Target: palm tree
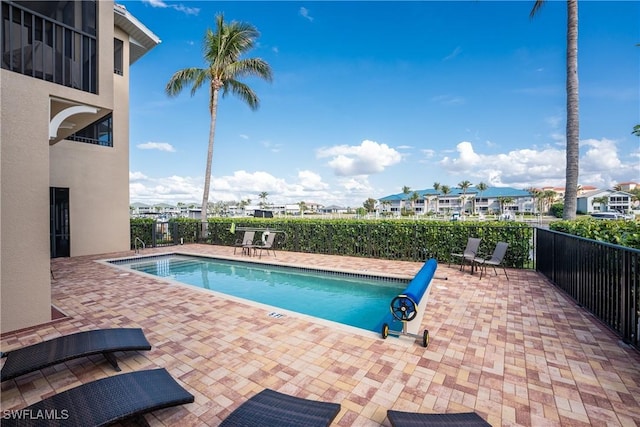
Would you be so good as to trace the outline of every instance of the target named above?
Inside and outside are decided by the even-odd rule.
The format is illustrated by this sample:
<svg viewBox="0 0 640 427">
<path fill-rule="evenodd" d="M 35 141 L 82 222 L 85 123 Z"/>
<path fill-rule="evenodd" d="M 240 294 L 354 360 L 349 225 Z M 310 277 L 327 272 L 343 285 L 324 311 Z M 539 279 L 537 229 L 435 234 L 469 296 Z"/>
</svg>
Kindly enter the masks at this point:
<svg viewBox="0 0 640 427">
<path fill-rule="evenodd" d="M 532 198 L 534 202 L 534 206 L 533 213 L 535 213 L 536 207 L 536 200 L 540 201 L 540 197 L 542 193 L 540 190 L 534 187 L 531 187 L 527 189 L 527 190 L 532 197 Z M 540 206 L 538 210 L 542 210 Z"/>
<path fill-rule="evenodd" d="M 440 213 L 439 212 L 439 194 L 441 187 L 440 183 L 438 182 L 434 182 L 433 187 L 436 192 L 436 214 Z"/>
<path fill-rule="evenodd" d="M 475 186 L 479 193 L 477 198 L 481 198 L 482 193 L 488 189 L 489 188 L 487 184 L 483 182 L 481 182 Z M 475 211 L 475 202 L 474 204 L 474 213 Z"/>
<path fill-rule="evenodd" d="M 547 212 L 549 212 L 554 201 L 556 200 L 557 194 L 554 190 L 544 190 L 539 197 L 541 197 L 543 201 L 544 207 L 546 208 Z"/>
<path fill-rule="evenodd" d="M 500 205 L 500 211 L 503 215 L 505 206 L 510 204 L 513 203 L 514 199 L 512 197 L 508 196 L 501 196 L 497 198 Z"/>
<path fill-rule="evenodd" d="M 259 193 L 260 203 L 261 204 L 259 204 L 261 208 L 266 208 L 268 205 L 267 201 L 266 201 L 268 196 L 268 192 L 262 191 L 264 192 Z"/>
<path fill-rule="evenodd" d="M 602 197 L 594 197 L 592 200 L 592 204 L 594 207 L 597 203 L 599 206 L 599 210 L 601 211 L 603 210 L 603 206 L 606 206 L 607 205 L 609 201 L 609 197 L 605 196 L 600 196 Z"/>
<path fill-rule="evenodd" d="M 414 213 L 415 215 L 416 213 L 415 203 L 420 199 L 420 196 L 415 190 L 411 195 L 409 199 L 411 202 L 411 206 Z"/>
<path fill-rule="evenodd" d="M 411 190 L 409 186 L 403 186 L 402 188 L 402 192 L 405 196 L 402 201 L 404 206 L 401 207 L 401 212 L 406 212 L 406 204 L 405 206 L 406 201 L 404 200 L 408 200 L 408 195 L 410 194 Z"/>
<path fill-rule="evenodd" d="M 219 14 L 215 16 L 216 26 L 215 31 L 207 28 L 203 42 L 204 58 L 207 68 L 200 68 L 194 67 L 182 69 L 173 74 L 166 86 L 165 91 L 170 96 L 177 96 L 186 85 L 191 85 L 191 96 L 205 84 L 209 86 L 209 101 L 210 121 L 209 138 L 201 217 L 204 229 L 206 223 L 213 151 L 218 102 L 221 89 L 223 98 L 230 92 L 246 102 L 253 111 L 259 107 L 259 99 L 253 90 L 237 78 L 248 76 L 254 76 L 262 78 L 268 81 L 272 81 L 272 72 L 269 64 L 260 58 L 241 58 L 241 56 L 252 49 L 259 34 L 256 28 L 250 24 L 233 21 L 225 24 L 223 14 Z"/>
<path fill-rule="evenodd" d="M 308 209 L 306 202 L 302 201 L 301 200 L 298 204 L 300 212 L 300 216 L 303 216 L 305 211 Z"/>
<path fill-rule="evenodd" d="M 464 218 L 465 207 L 466 203 L 466 192 L 469 188 L 472 185 L 470 181 L 466 180 L 464 180 L 458 184 L 458 188 L 460 188 L 461 189 L 463 193 L 461 198 L 462 200 L 462 209 L 461 214 Z"/>
<path fill-rule="evenodd" d="M 578 72 L 578 0 L 567 0 L 567 41 L 566 64 L 566 92 L 567 98 L 566 102 L 567 108 L 566 133 L 566 172 L 563 219 L 575 219 L 577 208 L 577 196 L 579 169 L 579 95 Z M 530 18 L 534 17 L 547 0 L 536 0 L 530 14 Z"/>
<path fill-rule="evenodd" d="M 443 196 L 445 196 L 446 197 L 451 191 L 450 187 L 447 185 L 441 185 L 443 186 L 439 186 L 439 190 L 442 192 Z M 448 210 L 450 211 L 450 204 Z"/>
</svg>

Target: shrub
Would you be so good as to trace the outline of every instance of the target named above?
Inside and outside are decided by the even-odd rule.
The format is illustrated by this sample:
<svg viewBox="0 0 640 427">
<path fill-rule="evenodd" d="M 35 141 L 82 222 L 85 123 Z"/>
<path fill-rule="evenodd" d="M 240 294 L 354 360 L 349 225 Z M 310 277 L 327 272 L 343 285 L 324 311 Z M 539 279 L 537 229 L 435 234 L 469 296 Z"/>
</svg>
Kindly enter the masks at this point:
<svg viewBox="0 0 640 427">
<path fill-rule="evenodd" d="M 208 243 L 231 246 L 240 235 L 244 228 L 271 229 L 279 232 L 275 242 L 276 247 L 280 250 L 311 253 L 356 256 L 398 260 L 423 261 L 434 256 L 439 262 L 448 262 L 450 253 L 462 251 L 466 245 L 468 237 L 482 237 L 482 242 L 480 249 L 482 254 L 487 256 L 491 254 L 497 242 L 502 241 L 509 243 L 509 249 L 505 261 L 506 265 L 514 267 L 530 267 L 529 253 L 532 247 L 533 228 L 525 224 L 512 222 L 437 221 L 393 220 L 315 219 L 287 218 L 210 218 L 208 222 L 209 230 Z M 232 223 L 235 223 L 235 233 L 230 232 Z"/>
<path fill-rule="evenodd" d="M 578 220 L 573 220 L 555 221 L 550 224 L 550 229 L 553 230 L 589 239 L 601 241 L 632 248 L 640 249 L 640 222 L 636 221 L 622 220 L 603 220 L 588 218 L 583 218 Z"/>
</svg>

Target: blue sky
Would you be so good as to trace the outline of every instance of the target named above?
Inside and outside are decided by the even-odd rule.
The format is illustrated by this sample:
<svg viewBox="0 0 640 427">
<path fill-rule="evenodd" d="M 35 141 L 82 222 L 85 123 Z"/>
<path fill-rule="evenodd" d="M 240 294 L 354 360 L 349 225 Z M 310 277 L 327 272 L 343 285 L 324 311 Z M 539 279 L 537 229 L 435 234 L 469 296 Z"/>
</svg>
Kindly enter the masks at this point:
<svg viewBox="0 0 640 427">
<path fill-rule="evenodd" d="M 204 65 L 201 46 L 205 29 L 215 27 L 214 15 L 223 12 L 226 20 L 251 22 L 261 33 L 257 47 L 247 56 L 264 58 L 273 68 L 273 82 L 245 79 L 260 97 L 260 109 L 255 112 L 232 95 L 221 100 L 218 110 L 210 201 L 259 200 L 258 193 L 267 192 L 271 203 L 314 203 L 359 207 L 369 196 L 376 199 L 399 192 L 405 185 L 414 190 L 432 188 L 435 181 L 455 188 L 462 180 L 498 187 L 564 186 L 566 103 L 565 99 L 566 1 L 548 1 L 532 21 L 528 16 L 534 1 L 453 1 L 371 2 L 227 1 L 205 2 L 152 0 L 119 2 L 163 41 L 132 66 L 130 80 L 130 185 L 132 202 L 201 203 L 209 129 L 208 94 L 206 87 L 192 97 L 188 88 L 179 97 L 169 98 L 163 89 L 173 73 L 182 68 Z M 608 188 L 619 182 L 640 181 L 640 139 L 630 133 L 640 121 L 640 36 L 640 2 L 579 1 L 580 159 L 580 184 Z"/>
</svg>

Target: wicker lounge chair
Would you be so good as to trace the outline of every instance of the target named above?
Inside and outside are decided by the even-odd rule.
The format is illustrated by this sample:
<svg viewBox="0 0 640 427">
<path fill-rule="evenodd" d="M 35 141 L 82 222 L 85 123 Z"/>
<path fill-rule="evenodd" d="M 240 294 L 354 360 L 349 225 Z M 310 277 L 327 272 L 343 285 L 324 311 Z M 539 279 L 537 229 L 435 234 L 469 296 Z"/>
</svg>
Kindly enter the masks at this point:
<svg viewBox="0 0 640 427">
<path fill-rule="evenodd" d="M 236 409 L 221 423 L 219 427 L 324 427 L 329 426 L 340 410 L 340 404 L 305 399 L 280 393 L 269 389 L 265 389 L 242 404 Z"/>
<path fill-rule="evenodd" d="M 475 412 L 461 413 L 431 414 L 407 412 L 388 410 L 387 416 L 391 423 L 392 427 L 442 427 L 465 426 L 490 427 L 492 426 L 488 423 Z"/>
<path fill-rule="evenodd" d="M 135 351 L 150 350 L 151 346 L 141 328 L 116 328 L 112 329 L 101 329 L 76 333 L 48 340 L 40 343 L 10 351 L 1 356 L 8 357 L 0 373 L 0 380 L 5 381 L 43 368 L 61 363 L 72 359 L 102 353 L 116 371 L 120 371 L 115 357 L 113 353 L 119 351 Z"/>
<path fill-rule="evenodd" d="M 73 426 L 84 427 L 109 425 L 122 420 L 136 417 L 139 424 L 148 425 L 143 415 L 152 411 L 193 402 L 195 397 L 177 383 L 165 369 L 146 370 L 117 375 L 87 383 L 52 396 L 21 410 L 3 412 L 2 427 L 15 426 Z M 47 414 L 47 417 L 38 417 L 38 414 Z"/>
</svg>

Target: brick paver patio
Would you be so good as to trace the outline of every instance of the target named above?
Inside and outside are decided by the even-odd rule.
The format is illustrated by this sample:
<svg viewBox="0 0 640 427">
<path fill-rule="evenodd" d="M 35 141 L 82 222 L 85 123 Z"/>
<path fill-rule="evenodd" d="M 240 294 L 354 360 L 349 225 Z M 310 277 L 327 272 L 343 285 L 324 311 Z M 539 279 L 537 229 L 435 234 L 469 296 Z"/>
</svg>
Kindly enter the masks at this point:
<svg viewBox="0 0 640 427">
<path fill-rule="evenodd" d="M 128 272 L 95 261 L 102 259 L 133 256 L 133 251 L 100 256 L 53 259 L 52 303 L 68 316 L 53 323 L 1 336 L 2 352 L 75 331 L 111 327 L 142 327 L 153 346 L 150 352 L 117 354 L 123 372 L 164 366 L 196 398 L 193 404 L 157 411 L 145 417 L 152 426 L 215 426 L 237 406 L 265 387 L 301 397 L 337 402 L 343 406 L 333 426 L 389 426 L 386 409 L 426 412 L 452 412 L 475 411 L 494 426 L 640 426 L 640 352 L 623 345 L 608 329 L 533 271 L 509 270 L 510 280 L 492 274 L 482 278 L 440 264 L 435 275 L 449 280 L 434 280 L 422 326 L 430 331 L 431 341 L 427 349 L 408 337 L 381 339 L 380 335 L 279 310 L 285 317 L 269 317 L 272 308 Z M 119 374 L 100 356 L 78 359 L 3 383 L 1 397 L 2 411 L 18 409 L 59 392 L 102 377 Z M 262 256 L 264 262 L 412 277 L 420 267 L 419 263 L 280 252 L 275 256 Z M 233 248 L 204 245 L 183 246 L 145 250 L 142 255 L 179 251 L 249 260 L 245 255 L 233 254 Z"/>
</svg>

